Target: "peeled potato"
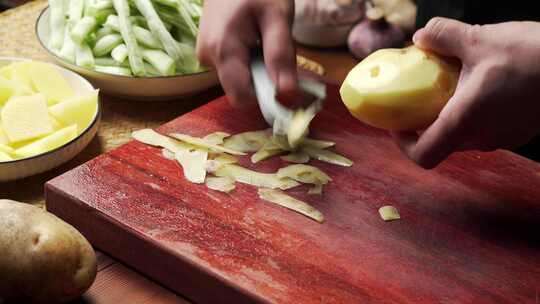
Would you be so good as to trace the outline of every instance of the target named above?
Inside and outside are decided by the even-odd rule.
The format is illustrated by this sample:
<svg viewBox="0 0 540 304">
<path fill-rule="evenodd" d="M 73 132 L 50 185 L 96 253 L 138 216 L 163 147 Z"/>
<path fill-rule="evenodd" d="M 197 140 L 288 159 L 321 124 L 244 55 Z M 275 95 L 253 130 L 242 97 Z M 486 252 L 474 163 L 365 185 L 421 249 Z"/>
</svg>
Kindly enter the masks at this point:
<svg viewBox="0 0 540 304">
<path fill-rule="evenodd" d="M 342 100 L 353 116 L 367 124 L 378 128 L 396 131 L 408 131 L 425 129 L 435 120 L 442 109 L 455 91 L 459 72 L 457 68 L 433 54 L 423 51 L 413 46 L 403 49 L 386 49 L 378 51 L 369 56 L 350 71 L 340 90 Z"/>
<path fill-rule="evenodd" d="M 90 244 L 76 229 L 53 215 L 37 207 L 30 205 L 7 200 L 0 200 L 0 264 L 0 302 L 7 301 L 11 303 L 63 303 L 79 297 L 90 287 L 95 279 L 97 271 L 96 256 Z"/>
</svg>

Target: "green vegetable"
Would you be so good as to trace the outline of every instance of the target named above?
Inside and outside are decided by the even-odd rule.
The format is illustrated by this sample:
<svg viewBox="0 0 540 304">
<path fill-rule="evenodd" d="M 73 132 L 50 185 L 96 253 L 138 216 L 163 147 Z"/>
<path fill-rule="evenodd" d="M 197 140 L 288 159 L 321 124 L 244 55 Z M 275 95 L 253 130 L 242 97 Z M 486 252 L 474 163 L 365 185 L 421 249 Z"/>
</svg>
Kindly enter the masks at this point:
<svg viewBox="0 0 540 304">
<path fill-rule="evenodd" d="M 111 56 L 116 62 L 121 63 L 125 62 L 128 56 L 128 53 L 127 48 L 125 44 L 120 44 L 113 49 L 111 53 Z"/>
<path fill-rule="evenodd" d="M 95 65 L 104 66 L 116 66 L 129 68 L 129 64 L 127 61 L 119 62 L 115 61 L 113 58 L 109 57 L 97 57 L 99 58 L 95 58 Z"/>
<path fill-rule="evenodd" d="M 139 26 L 133 26 L 133 30 L 136 38 L 138 42 L 147 47 L 157 49 L 163 49 L 163 44 L 162 46 L 161 42 L 154 37 L 151 32 Z"/>
<path fill-rule="evenodd" d="M 50 21 L 51 33 L 51 37 L 49 43 L 49 47 L 55 51 L 59 51 L 61 49 L 64 42 L 64 36 L 66 24 L 66 11 L 64 5 L 65 4 L 63 0 L 49 0 L 50 9 L 51 9 Z"/>
<path fill-rule="evenodd" d="M 145 76 L 145 70 L 143 62 L 142 55 L 135 37 L 129 18 L 130 14 L 129 5 L 127 0 L 113 0 L 113 3 L 117 13 L 118 13 L 118 18 L 120 30 L 125 43 L 128 50 L 128 56 L 131 67 L 132 72 L 137 76 Z"/>
<path fill-rule="evenodd" d="M 91 69 L 93 69 L 95 64 L 94 61 L 94 57 L 91 49 L 88 45 L 87 43 L 83 43 L 79 45 L 77 45 L 76 52 L 76 65 L 86 68 Z"/>
<path fill-rule="evenodd" d="M 142 51 L 143 57 L 144 59 L 159 71 L 160 75 L 166 76 L 170 76 L 175 74 L 176 67 L 175 65 L 175 61 L 164 52 L 159 50 L 153 50 L 147 49 Z"/>
<path fill-rule="evenodd" d="M 95 46 L 94 47 L 93 51 L 95 56 L 103 56 L 111 52 L 115 47 L 119 45 L 123 42 L 122 38 L 123 37 L 118 34 L 111 34 L 103 37 L 97 41 Z"/>
<path fill-rule="evenodd" d="M 151 32 L 159 39 L 168 55 L 174 60 L 180 60 L 183 56 L 182 51 L 178 44 L 174 39 L 169 31 L 168 31 L 159 17 L 150 0 L 133 0 L 140 13 L 146 18 Z"/>
<path fill-rule="evenodd" d="M 96 65 L 95 68 L 96 71 L 109 74 L 124 76 L 132 76 L 132 71 L 128 68 L 121 67 L 115 66 L 102 66 Z"/>
<path fill-rule="evenodd" d="M 64 38 L 64 42 L 62 47 L 58 54 L 60 57 L 70 62 L 71 63 L 75 63 L 76 57 L 76 50 L 77 46 L 76 45 L 71 38 L 71 36 L 68 28 L 66 28 Z"/>
<path fill-rule="evenodd" d="M 71 37 L 73 41 L 79 44 L 81 44 L 92 31 L 93 31 L 97 24 L 96 19 L 92 17 L 86 16 L 79 20 L 71 30 Z"/>
<path fill-rule="evenodd" d="M 68 14 L 68 18 L 71 25 L 72 26 L 73 26 L 82 18 L 84 9 L 84 0 L 70 0 L 69 3 Z"/>
<path fill-rule="evenodd" d="M 117 31 L 113 29 L 110 27 L 101 27 L 96 33 L 96 40 L 98 40 L 103 37 L 107 35 L 118 33 L 120 31 Z"/>
</svg>

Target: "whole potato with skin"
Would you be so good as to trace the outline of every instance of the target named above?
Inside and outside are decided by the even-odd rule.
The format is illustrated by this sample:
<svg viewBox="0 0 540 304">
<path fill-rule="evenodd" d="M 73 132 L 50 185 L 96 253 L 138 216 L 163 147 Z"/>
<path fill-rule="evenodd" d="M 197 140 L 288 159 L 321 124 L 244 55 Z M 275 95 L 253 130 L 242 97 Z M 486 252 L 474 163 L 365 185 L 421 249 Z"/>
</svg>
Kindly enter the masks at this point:
<svg viewBox="0 0 540 304">
<path fill-rule="evenodd" d="M 6 200 L 0 200 L 0 304 L 2 300 L 17 303 L 63 303 L 78 297 L 88 289 L 95 279 L 97 271 L 97 265 L 95 253 L 89 243 L 75 228 L 61 220 L 52 214 L 32 205 Z"/>
</svg>

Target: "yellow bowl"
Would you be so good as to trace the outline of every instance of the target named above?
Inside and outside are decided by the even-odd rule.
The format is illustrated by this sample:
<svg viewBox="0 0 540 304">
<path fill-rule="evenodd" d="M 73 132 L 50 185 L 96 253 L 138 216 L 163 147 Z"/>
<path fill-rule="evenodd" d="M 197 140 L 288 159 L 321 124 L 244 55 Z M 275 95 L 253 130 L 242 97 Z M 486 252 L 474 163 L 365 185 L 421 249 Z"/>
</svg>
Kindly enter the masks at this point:
<svg viewBox="0 0 540 304">
<path fill-rule="evenodd" d="M 12 181 L 41 173 L 54 168 L 70 160 L 78 154 L 89 144 L 96 134 L 98 129 L 101 115 L 101 105 L 98 98 L 98 107 L 91 124 L 76 138 L 62 146 L 58 148 L 48 152 L 28 158 L 4 162 L 0 162 L 0 182 Z M 75 92 L 85 93 L 93 91 L 94 87 L 85 79 L 77 74 L 61 67 L 55 66 L 61 74 L 68 82 Z M 21 61 L 26 59 L 0 57 L 0 67 L 8 65 L 16 61 Z"/>
<path fill-rule="evenodd" d="M 50 14 L 49 8 L 45 8 L 40 15 L 36 24 L 36 34 L 42 46 L 57 63 L 84 76 L 103 92 L 110 95 L 119 96 L 131 99 L 142 100 L 165 100 L 188 96 L 198 93 L 215 86 L 219 84 L 217 73 L 213 70 L 191 74 L 165 77 L 132 77 L 115 75 L 103 73 L 77 66 L 57 56 L 51 51 L 47 47 L 50 36 L 49 16 Z"/>
</svg>

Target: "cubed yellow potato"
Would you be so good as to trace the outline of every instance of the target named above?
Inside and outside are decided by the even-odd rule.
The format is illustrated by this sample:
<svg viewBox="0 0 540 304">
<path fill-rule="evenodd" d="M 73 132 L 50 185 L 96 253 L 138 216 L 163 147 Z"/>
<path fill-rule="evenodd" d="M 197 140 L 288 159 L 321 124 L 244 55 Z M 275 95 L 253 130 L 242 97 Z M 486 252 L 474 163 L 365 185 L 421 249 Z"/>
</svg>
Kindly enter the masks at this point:
<svg viewBox="0 0 540 304">
<path fill-rule="evenodd" d="M 74 97 L 75 93 L 66 80 L 54 66 L 50 64 L 41 62 L 32 62 L 30 68 L 33 87 L 39 92 L 45 95 L 49 104 L 52 104 Z"/>
<path fill-rule="evenodd" d="M 98 102 L 98 91 L 96 90 L 87 94 L 66 100 L 49 107 L 49 113 L 61 123 L 67 126 L 68 125 L 76 124 L 80 133 L 82 132 L 90 125 L 94 118 L 97 110 Z"/>
<path fill-rule="evenodd" d="M 53 129 L 49 116 L 44 94 L 36 94 L 29 96 L 12 97 L 5 105 L 2 109 L 0 115 L 3 129 L 7 136 L 10 143 L 28 140 L 46 135 L 51 133 Z"/>
<path fill-rule="evenodd" d="M 72 125 L 67 127 L 53 133 L 43 138 L 37 140 L 27 145 L 15 150 L 14 155 L 18 157 L 25 158 L 30 157 L 44 153 L 55 149 L 60 147 L 76 138 L 78 134 L 76 125 Z"/>
<path fill-rule="evenodd" d="M 435 55 L 413 46 L 402 49 L 386 49 L 375 52 L 369 56 L 352 69 L 346 78 L 340 90 L 341 96 L 344 103 L 353 116 L 367 124 L 375 127 L 395 131 L 420 130 L 429 126 L 438 116 L 442 109 L 453 94 L 456 88 L 459 70 L 456 66 Z"/>
</svg>

